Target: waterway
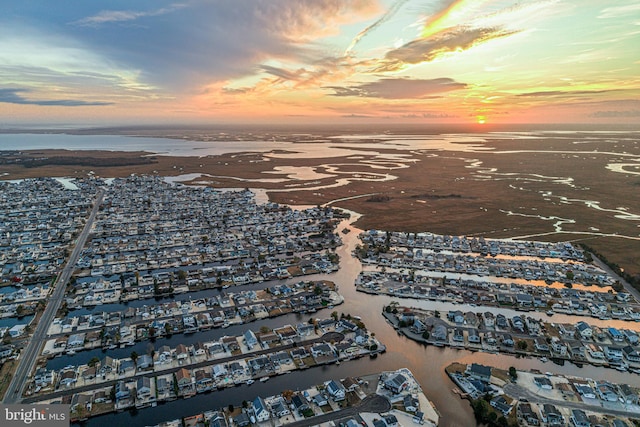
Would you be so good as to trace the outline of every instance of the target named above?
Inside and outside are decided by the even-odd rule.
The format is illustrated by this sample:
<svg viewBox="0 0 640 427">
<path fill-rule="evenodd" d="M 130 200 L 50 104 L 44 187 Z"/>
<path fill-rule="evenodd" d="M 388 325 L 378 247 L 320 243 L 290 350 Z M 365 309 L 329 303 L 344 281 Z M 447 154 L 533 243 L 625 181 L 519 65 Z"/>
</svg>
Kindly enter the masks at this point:
<svg viewBox="0 0 640 427">
<path fill-rule="evenodd" d="M 513 366 L 519 369 L 536 369 L 545 372 L 607 380 L 640 386 L 640 376 L 586 365 L 582 369 L 568 362 L 561 366 L 548 362 L 542 362 L 536 358 L 522 358 L 449 348 L 441 348 L 419 344 L 399 335 L 385 320 L 381 314 L 382 308 L 394 299 L 387 296 L 370 295 L 356 292 L 354 282 L 363 265 L 350 254 L 358 243 L 357 236 L 360 230 L 349 225 L 346 219 L 337 229 L 349 228 L 349 234 L 341 234 L 344 244 L 337 250 L 341 258 L 339 271 L 328 275 L 307 276 L 304 280 L 328 279 L 338 284 L 340 292 L 345 298 L 345 303 L 332 309 L 328 309 L 315 313 L 313 317 L 328 317 L 332 310 L 361 316 L 368 329 L 387 346 L 387 352 L 375 359 L 361 359 L 336 365 L 323 366 L 276 377 L 265 383 L 257 383 L 195 396 L 187 400 L 178 400 L 138 411 L 109 414 L 89 419 L 85 424 L 91 427 L 121 425 L 144 426 L 227 406 L 231 404 L 237 405 L 258 395 L 267 396 L 288 389 L 297 390 L 321 383 L 328 379 L 363 375 L 406 367 L 412 371 L 429 399 L 434 403 L 441 416 L 440 426 L 468 426 L 476 424 L 468 402 L 460 398 L 452 392 L 454 385 L 444 373 L 444 368 L 452 362 L 471 363 L 475 362 L 505 368 Z M 226 335 L 239 335 L 249 328 L 255 330 L 264 325 L 271 327 L 308 321 L 309 315 L 292 314 L 245 325 L 240 325 L 188 335 L 176 335 L 171 338 L 157 341 L 155 347 L 166 344 L 174 346 L 180 343 L 191 343 L 213 339 Z M 429 301 L 400 300 L 400 304 L 444 311 L 455 309 L 486 311 L 486 308 L 465 306 Z M 69 364 L 85 363 L 94 356 L 102 357 L 104 353 L 99 349 L 91 352 L 81 352 L 74 356 L 65 356 L 51 360 L 49 368 L 60 368 Z M 124 349 L 116 349 L 108 353 L 115 357 L 127 357 L 133 350 L 142 355 L 151 343 L 144 342 Z M 631 322 L 607 321 L 585 318 L 588 322 L 602 326 L 607 325 L 637 329 L 640 324 Z M 577 322 L 577 317 L 557 314 L 552 319 L 557 322 Z M 246 286 L 238 289 L 261 288 L 274 285 L 273 282 Z M 491 311 L 513 316 L 517 313 L 511 310 L 491 308 Z M 201 291 L 198 296 L 212 295 L 218 290 Z M 539 318 L 545 318 L 547 314 L 531 312 L 527 314 Z M 104 305 L 97 310 L 108 309 Z M 296 282 L 300 278 L 287 281 Z"/>
</svg>

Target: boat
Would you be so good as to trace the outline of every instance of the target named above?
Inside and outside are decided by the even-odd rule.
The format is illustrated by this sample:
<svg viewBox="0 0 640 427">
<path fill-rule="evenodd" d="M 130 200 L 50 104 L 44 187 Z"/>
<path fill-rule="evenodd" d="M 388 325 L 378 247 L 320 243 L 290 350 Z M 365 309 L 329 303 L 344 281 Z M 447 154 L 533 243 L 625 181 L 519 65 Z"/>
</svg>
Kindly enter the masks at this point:
<svg viewBox="0 0 640 427">
<path fill-rule="evenodd" d="M 260 382 L 264 382 L 268 381 L 270 377 L 269 376 L 265 376 L 265 377 L 260 378 Z"/>
<path fill-rule="evenodd" d="M 250 379 L 246 381 L 246 385 L 250 385 L 254 383 L 255 381 L 252 379 Z"/>
<path fill-rule="evenodd" d="M 554 312 L 555 311 L 549 310 L 545 313 L 550 317 L 553 316 Z"/>
<path fill-rule="evenodd" d="M 543 357 L 540 358 L 540 361 L 544 363 L 546 363 L 548 360 L 548 358 L 543 356 Z"/>
</svg>

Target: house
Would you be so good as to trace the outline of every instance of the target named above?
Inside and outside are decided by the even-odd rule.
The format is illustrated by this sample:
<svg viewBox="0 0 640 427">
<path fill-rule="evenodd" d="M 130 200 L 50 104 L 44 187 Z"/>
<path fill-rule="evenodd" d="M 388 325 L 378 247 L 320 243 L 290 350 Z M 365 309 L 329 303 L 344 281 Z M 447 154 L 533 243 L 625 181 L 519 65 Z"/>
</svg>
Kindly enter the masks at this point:
<svg viewBox="0 0 640 427">
<path fill-rule="evenodd" d="M 622 360 L 623 358 L 623 352 L 621 348 L 609 346 L 606 346 L 604 349 L 605 356 L 609 362 L 618 362 Z"/>
<path fill-rule="evenodd" d="M 138 357 L 135 362 L 138 370 L 145 370 L 152 369 L 153 365 L 153 359 L 150 355 L 144 354 Z"/>
<path fill-rule="evenodd" d="M 503 335 L 502 333 L 501 339 L 502 345 L 509 347 L 513 347 L 515 344 L 515 343 L 512 336 L 510 334 L 504 333 Z"/>
<path fill-rule="evenodd" d="M 183 344 L 178 344 L 175 351 L 176 359 L 180 361 L 183 360 L 187 359 L 189 357 L 189 353 L 187 347 Z"/>
<path fill-rule="evenodd" d="M 549 378 L 542 376 L 536 376 L 538 377 L 534 377 L 534 383 L 540 388 L 544 390 L 551 390 L 553 389 L 553 385 L 550 380 Z"/>
<path fill-rule="evenodd" d="M 613 402 L 617 402 L 619 398 L 615 388 L 611 383 L 604 381 L 597 381 L 595 385 L 596 392 L 600 400 L 604 401 Z"/>
<path fill-rule="evenodd" d="M 592 339 L 593 333 L 593 331 L 590 325 L 583 321 L 581 321 L 576 324 L 576 331 L 579 335 L 575 338 L 588 340 Z"/>
<path fill-rule="evenodd" d="M 269 409 L 266 404 L 262 398 L 258 396 L 253 401 L 253 413 L 257 422 L 262 422 L 267 421 L 270 417 L 270 413 Z"/>
<path fill-rule="evenodd" d="M 636 345 L 639 343 L 639 339 L 638 335 L 635 331 L 627 329 L 626 329 L 622 331 L 628 343 L 632 345 Z"/>
<path fill-rule="evenodd" d="M 208 418 L 208 423 L 209 427 L 228 427 L 227 419 L 226 418 L 222 412 L 218 411 L 214 411 L 212 412 L 208 412 L 204 414 L 209 417 Z"/>
<path fill-rule="evenodd" d="M 73 395 L 71 402 L 71 406 L 70 408 L 72 412 L 78 410 L 78 407 L 85 408 L 87 408 L 87 404 L 90 408 L 92 396 L 87 394 L 78 393 Z"/>
<path fill-rule="evenodd" d="M 431 337 L 437 341 L 447 341 L 448 339 L 448 330 L 446 326 L 441 324 L 439 324 L 434 326 Z"/>
<path fill-rule="evenodd" d="M 487 383 L 489 383 L 491 378 L 491 367 L 486 366 L 474 363 L 473 363 L 466 368 L 466 374 L 471 377 Z"/>
<path fill-rule="evenodd" d="M 54 376 L 54 370 L 48 370 L 43 367 L 37 369 L 35 374 L 35 378 L 34 378 L 36 386 L 45 387 L 50 384 L 53 384 Z"/>
<path fill-rule="evenodd" d="M 233 418 L 233 421 L 236 426 L 241 427 L 245 427 L 251 424 L 250 418 L 249 417 L 246 413 L 242 412 L 241 413 Z"/>
<path fill-rule="evenodd" d="M 625 337 L 623 333 L 619 330 L 613 327 L 610 327 L 606 329 L 609 336 L 610 336 L 612 340 L 616 342 L 620 342 L 624 341 Z"/>
<path fill-rule="evenodd" d="M 345 399 L 346 395 L 346 391 L 343 385 L 335 380 L 331 380 L 325 384 L 327 391 L 334 401 L 340 401 Z"/>
<path fill-rule="evenodd" d="M 404 390 L 409 385 L 409 381 L 402 373 L 397 372 L 391 374 L 384 380 L 383 384 L 384 388 L 389 390 L 396 394 L 398 394 Z"/>
<path fill-rule="evenodd" d="M 271 409 L 274 414 L 278 417 L 281 417 L 286 416 L 290 414 L 290 411 L 287 406 L 283 398 L 281 396 L 271 403 Z"/>
<path fill-rule="evenodd" d="M 296 394 L 292 396 L 291 401 L 294 408 L 296 410 L 300 413 L 301 413 L 308 410 L 309 406 L 305 400 L 304 400 L 300 394 Z"/>
<path fill-rule="evenodd" d="M 84 345 L 85 338 L 86 334 L 82 333 L 78 333 L 80 334 L 74 334 L 70 336 L 67 342 L 67 349 L 77 349 L 83 347 Z"/>
<path fill-rule="evenodd" d="M 453 337 L 453 341 L 458 342 L 464 342 L 464 330 L 461 328 L 454 328 Z"/>
<path fill-rule="evenodd" d="M 590 357 L 594 359 L 604 359 L 604 352 L 600 346 L 596 344 L 592 343 L 588 343 L 586 347 L 587 348 L 587 352 Z"/>
<path fill-rule="evenodd" d="M 132 359 L 128 358 L 124 359 L 121 359 L 120 362 L 118 372 L 119 375 L 131 375 L 135 372 L 136 368 L 135 364 Z"/>
<path fill-rule="evenodd" d="M 491 312 L 486 311 L 482 315 L 482 319 L 484 324 L 486 328 L 493 328 L 495 324 L 495 315 Z"/>
<path fill-rule="evenodd" d="M 180 389 L 191 386 L 192 382 L 191 374 L 190 373 L 187 369 L 183 368 L 181 368 L 175 373 L 176 377 L 177 384 Z"/>
<path fill-rule="evenodd" d="M 578 393 L 578 394 L 584 398 L 591 399 L 596 399 L 596 394 L 594 391 L 588 384 L 584 383 L 573 383 L 574 387 Z"/>
<path fill-rule="evenodd" d="M 634 347 L 630 346 L 626 346 L 622 349 L 623 355 L 625 360 L 632 363 L 640 363 L 640 354 Z"/>
<path fill-rule="evenodd" d="M 559 356 L 567 356 L 568 352 L 567 344 L 556 337 L 553 337 L 552 340 L 551 345 L 551 349 L 553 353 Z"/>
<path fill-rule="evenodd" d="M 247 330 L 243 335 L 244 341 L 246 345 L 249 349 L 251 349 L 258 344 L 258 341 L 256 336 L 253 331 L 249 330 Z"/>
<path fill-rule="evenodd" d="M 0 359 L 8 357 L 12 355 L 13 353 L 13 347 L 9 345 L 2 345 L 4 346 L 0 346 Z"/>
<path fill-rule="evenodd" d="M 579 409 L 572 409 L 571 411 L 571 415 L 570 417 L 571 421 L 575 427 L 591 427 L 591 424 L 585 412 Z"/>
<path fill-rule="evenodd" d="M 545 339 L 545 338 L 540 337 L 536 337 L 534 340 L 534 347 L 536 351 L 541 352 L 549 352 L 549 348 L 548 344 Z"/>
<path fill-rule="evenodd" d="M 563 416 L 561 412 L 552 404 L 544 404 L 540 410 L 541 418 L 542 422 L 546 423 L 550 427 L 559 427 L 565 425 Z"/>
<path fill-rule="evenodd" d="M 502 314 L 498 314 L 496 317 L 495 324 L 495 326 L 500 328 L 504 329 L 508 328 L 508 323 L 506 318 L 507 317 Z"/>
<path fill-rule="evenodd" d="M 98 372 L 99 374 L 104 376 L 105 375 L 110 373 L 116 369 L 116 360 L 112 358 L 109 356 L 105 356 L 100 362 L 100 366 Z"/>
<path fill-rule="evenodd" d="M 461 311 L 457 310 L 453 311 L 450 311 L 447 315 L 448 320 L 453 322 L 457 324 L 463 324 L 464 322 L 464 315 Z"/>
<path fill-rule="evenodd" d="M 83 370 L 81 375 L 83 379 L 83 380 L 87 381 L 88 380 L 93 380 L 96 376 L 97 368 L 94 366 L 90 367 L 86 368 L 88 369 Z"/>
<path fill-rule="evenodd" d="M 63 386 L 70 386 L 76 382 L 77 380 L 77 374 L 74 368 L 70 370 L 66 370 L 61 373 L 59 383 Z"/>
<path fill-rule="evenodd" d="M 630 386 L 626 384 L 620 384 L 618 388 L 619 388 L 619 393 L 624 403 L 637 405 L 639 402 L 639 397 L 637 391 Z"/>
<path fill-rule="evenodd" d="M 328 405 L 328 397 L 326 394 L 322 393 L 318 393 L 312 399 L 315 405 L 319 407 L 323 406 Z"/>
<path fill-rule="evenodd" d="M 529 426 L 536 426 L 540 425 L 540 420 L 538 416 L 532 409 L 531 404 L 527 403 L 520 403 L 518 406 L 518 417 L 526 422 Z"/>
<path fill-rule="evenodd" d="M 477 329 L 473 328 L 475 329 L 470 329 L 468 332 L 468 339 L 469 343 L 473 343 L 477 344 L 481 343 L 481 338 L 479 333 Z"/>
<path fill-rule="evenodd" d="M 136 382 L 136 393 L 138 399 L 145 399 L 151 397 L 151 378 L 144 376 L 138 378 Z"/>
<path fill-rule="evenodd" d="M 397 418 L 394 414 L 389 413 L 382 416 L 382 418 L 386 427 L 397 427 L 399 424 Z"/>
<path fill-rule="evenodd" d="M 506 399 L 502 396 L 499 396 L 492 398 L 490 402 L 490 405 L 498 411 L 502 413 L 505 417 L 511 412 L 512 406 L 507 403 Z"/>
<path fill-rule="evenodd" d="M 405 411 L 413 413 L 415 413 L 420 410 L 419 400 L 415 397 L 411 395 L 406 395 L 403 400 L 403 405 L 405 409 Z"/>
<path fill-rule="evenodd" d="M 124 381 L 119 381 L 116 383 L 115 390 L 115 397 L 116 401 L 129 398 L 130 396 L 130 391 L 128 387 L 126 385 Z"/>
<path fill-rule="evenodd" d="M 312 346 L 310 350 L 313 357 L 315 358 L 321 356 L 330 356 L 334 355 L 334 354 L 333 350 L 329 344 L 325 343 L 320 343 L 313 346 Z"/>
</svg>

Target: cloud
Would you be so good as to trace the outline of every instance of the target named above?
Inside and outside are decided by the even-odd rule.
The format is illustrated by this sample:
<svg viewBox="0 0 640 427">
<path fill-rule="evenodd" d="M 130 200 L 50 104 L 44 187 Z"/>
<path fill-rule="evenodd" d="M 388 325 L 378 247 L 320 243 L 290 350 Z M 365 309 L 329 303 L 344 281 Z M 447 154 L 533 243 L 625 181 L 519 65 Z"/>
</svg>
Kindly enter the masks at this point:
<svg viewBox="0 0 640 427">
<path fill-rule="evenodd" d="M 405 64 L 415 64 L 432 61 L 444 55 L 460 51 L 464 51 L 488 41 L 513 35 L 519 32 L 515 30 L 507 30 L 499 28 L 472 28 L 456 27 L 440 34 L 436 37 L 419 39 L 410 42 L 398 48 L 387 52 L 381 66 L 376 69 L 376 71 L 393 71 L 401 69 Z"/>
<path fill-rule="evenodd" d="M 618 18 L 628 16 L 632 14 L 640 13 L 640 3 L 636 3 L 623 6 L 619 6 L 609 7 L 603 9 L 597 17 L 601 19 L 605 19 Z"/>
<path fill-rule="evenodd" d="M 97 26 L 110 23 L 132 21 L 146 17 L 153 17 L 167 14 L 183 8 L 188 5 L 177 3 L 164 8 L 160 8 L 155 10 L 147 11 L 117 10 L 108 10 L 102 11 L 95 15 L 83 18 L 71 23 L 80 26 Z"/>
<path fill-rule="evenodd" d="M 29 92 L 29 90 L 20 88 L 5 88 L 0 90 L 0 103 L 6 103 L 26 105 L 51 106 L 67 106 L 71 107 L 82 106 L 99 106 L 112 105 L 112 103 L 106 102 L 74 100 L 65 99 L 59 100 L 28 100 L 19 94 Z"/>
<path fill-rule="evenodd" d="M 147 82 L 173 91 L 187 90 L 217 82 L 251 76 L 261 71 L 278 72 L 274 69 L 261 69 L 255 65 L 270 61 L 279 62 L 311 63 L 316 59 L 327 56 L 327 51 L 317 43 L 320 38 L 339 35 L 343 25 L 358 22 L 376 15 L 381 9 L 377 0 L 234 0 L 230 1 L 190 1 L 186 3 L 174 3 L 169 6 L 149 11 L 134 11 L 124 8 L 95 13 L 74 21 L 66 27 L 76 33 L 77 37 L 97 51 L 107 53 L 113 61 L 141 70 Z M 132 23 L 144 17 L 144 25 L 113 25 L 126 22 Z"/>
<path fill-rule="evenodd" d="M 600 118 L 635 118 L 640 117 L 640 110 L 623 110 L 621 111 L 612 110 L 608 111 L 597 111 L 589 115 L 589 117 Z"/>
<path fill-rule="evenodd" d="M 328 86 L 327 89 L 333 89 L 335 93 L 331 95 L 341 97 L 345 96 L 366 97 L 389 99 L 423 99 L 439 93 L 463 89 L 467 88 L 467 84 L 458 82 L 449 78 L 425 79 L 389 78 L 384 78 L 374 82 L 364 83 L 359 85 L 346 87 L 338 86 Z"/>
<path fill-rule="evenodd" d="M 380 26 L 386 22 L 398 12 L 403 5 L 407 0 L 397 0 L 380 18 L 359 32 L 354 38 L 350 44 L 345 51 L 345 55 L 348 55 L 355 47 L 369 32 L 373 31 Z"/>
<path fill-rule="evenodd" d="M 590 95 L 604 93 L 614 91 L 612 90 L 593 90 L 571 91 L 556 90 L 554 91 L 541 91 L 525 93 L 521 93 L 516 96 L 521 97 L 569 97 L 585 95 Z"/>
</svg>

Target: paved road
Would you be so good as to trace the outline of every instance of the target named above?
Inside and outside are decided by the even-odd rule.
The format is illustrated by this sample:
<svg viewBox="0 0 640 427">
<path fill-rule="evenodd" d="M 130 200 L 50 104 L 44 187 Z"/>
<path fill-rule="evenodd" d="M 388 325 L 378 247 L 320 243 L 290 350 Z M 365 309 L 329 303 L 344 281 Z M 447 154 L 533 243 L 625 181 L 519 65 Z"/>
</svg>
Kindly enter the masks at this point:
<svg viewBox="0 0 640 427">
<path fill-rule="evenodd" d="M 630 284 L 621 277 L 616 274 L 612 269 L 601 260 L 593 254 L 591 254 L 593 259 L 594 264 L 601 268 L 611 276 L 620 282 L 623 286 L 626 292 L 630 294 L 638 301 L 640 301 L 640 291 L 636 289 Z"/>
<path fill-rule="evenodd" d="M 525 399 L 531 403 L 552 404 L 557 406 L 590 411 L 600 413 L 624 417 L 637 418 L 639 414 L 637 412 L 629 411 L 622 409 L 618 409 L 586 404 L 582 402 L 573 402 L 546 398 L 536 394 L 529 390 L 521 386 L 514 384 L 506 384 L 504 387 L 505 394 L 513 397 L 516 399 L 521 400 Z"/>
<path fill-rule="evenodd" d="M 67 284 L 73 272 L 74 268 L 90 232 L 104 195 L 104 190 L 100 189 L 97 193 L 93 208 L 82 231 L 76 240 L 76 244 L 65 266 L 59 275 L 52 294 L 49 298 L 45 309 L 26 347 L 22 350 L 15 373 L 3 399 L 3 403 L 12 404 L 21 402 L 24 388 L 28 378 L 34 367 L 42 346 L 47 338 L 47 331 L 63 301 Z"/>
<path fill-rule="evenodd" d="M 297 422 L 287 423 L 287 427 L 306 427 L 320 424 L 345 418 L 354 417 L 361 412 L 370 412 L 381 413 L 391 410 L 392 406 L 387 397 L 374 394 L 366 397 L 358 404 L 338 411 L 316 416 L 311 418 L 298 421 Z"/>
</svg>

